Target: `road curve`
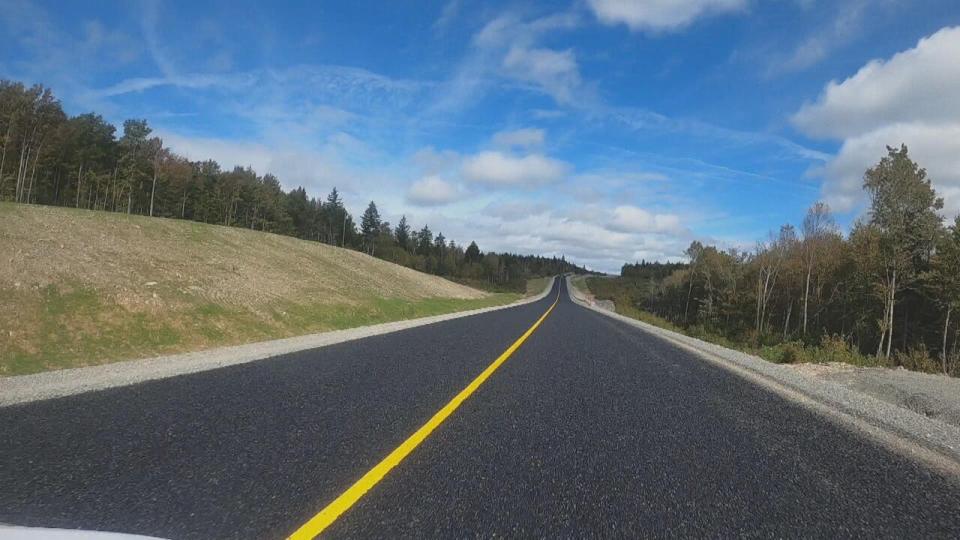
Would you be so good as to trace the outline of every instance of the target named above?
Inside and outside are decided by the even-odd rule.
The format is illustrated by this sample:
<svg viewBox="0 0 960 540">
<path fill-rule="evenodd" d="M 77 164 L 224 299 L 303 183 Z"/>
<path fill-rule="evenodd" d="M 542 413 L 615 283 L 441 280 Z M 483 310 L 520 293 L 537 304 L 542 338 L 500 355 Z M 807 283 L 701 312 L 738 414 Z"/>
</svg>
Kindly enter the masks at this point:
<svg viewBox="0 0 960 540">
<path fill-rule="evenodd" d="M 324 532 L 332 537 L 566 536 L 960 536 L 960 481 L 894 453 L 660 339 L 572 303 L 559 279 L 552 294 L 533 304 L 207 372 L 0 409 L 0 522 L 21 525 L 95 529 L 174 538 L 281 538 L 297 530 L 405 440 L 477 376 L 544 313 L 560 292 L 557 307 L 528 340 L 426 439 Z"/>
</svg>

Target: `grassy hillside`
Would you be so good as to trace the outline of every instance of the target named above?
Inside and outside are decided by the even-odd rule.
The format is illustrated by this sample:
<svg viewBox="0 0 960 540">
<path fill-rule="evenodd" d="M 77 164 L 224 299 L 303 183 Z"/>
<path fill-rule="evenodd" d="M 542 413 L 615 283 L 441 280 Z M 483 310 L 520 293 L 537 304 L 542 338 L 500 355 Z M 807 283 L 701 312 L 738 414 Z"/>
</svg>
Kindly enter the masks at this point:
<svg viewBox="0 0 960 540">
<path fill-rule="evenodd" d="M 304 334 L 507 303 L 517 295 L 490 294 L 351 251 L 277 235 L 191 222 L 70 209 L 0 203 L 0 376 L 20 374 Z"/>
</svg>

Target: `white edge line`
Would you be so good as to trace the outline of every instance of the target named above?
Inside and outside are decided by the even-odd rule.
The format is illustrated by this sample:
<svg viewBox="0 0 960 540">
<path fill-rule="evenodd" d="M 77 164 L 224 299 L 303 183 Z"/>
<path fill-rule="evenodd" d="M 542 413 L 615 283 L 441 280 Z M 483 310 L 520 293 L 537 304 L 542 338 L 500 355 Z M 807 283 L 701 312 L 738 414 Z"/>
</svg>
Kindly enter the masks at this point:
<svg viewBox="0 0 960 540">
<path fill-rule="evenodd" d="M 66 369 L 27 375 L 0 378 L 0 407 L 27 403 L 134 384 L 262 360 L 277 356 L 400 331 L 442 322 L 520 306 L 536 302 L 546 297 L 556 282 L 555 276 L 541 294 L 508 304 L 464 311 L 294 337 L 135 360 L 121 361 L 94 366 Z"/>
</svg>

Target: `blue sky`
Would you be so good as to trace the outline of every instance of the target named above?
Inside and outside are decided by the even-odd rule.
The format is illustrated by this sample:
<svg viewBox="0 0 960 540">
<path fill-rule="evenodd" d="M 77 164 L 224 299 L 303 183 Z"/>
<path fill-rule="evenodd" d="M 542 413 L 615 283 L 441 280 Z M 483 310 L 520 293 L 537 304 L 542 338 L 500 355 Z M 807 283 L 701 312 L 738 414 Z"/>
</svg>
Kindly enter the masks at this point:
<svg viewBox="0 0 960 540">
<path fill-rule="evenodd" d="M 960 7 L 955 0 L 577 0 L 558 2 L 317 2 L 169 1 L 127 2 L 0 0 L 0 77 L 50 85 L 71 114 L 95 111 L 117 124 L 130 117 L 144 117 L 171 148 L 193 159 L 215 158 L 225 166 L 245 165 L 276 174 L 287 189 L 301 185 L 320 197 L 336 185 L 357 214 L 373 198 L 393 224 L 401 215 L 459 242 L 477 241 L 483 249 L 561 255 L 609 272 L 634 259 L 676 260 L 692 239 L 748 248 L 785 222 L 799 223 L 807 206 L 824 198 L 846 225 L 863 210 L 862 170 L 881 157 L 884 145 L 906 142 L 944 195 L 951 215 L 960 207 Z"/>
</svg>

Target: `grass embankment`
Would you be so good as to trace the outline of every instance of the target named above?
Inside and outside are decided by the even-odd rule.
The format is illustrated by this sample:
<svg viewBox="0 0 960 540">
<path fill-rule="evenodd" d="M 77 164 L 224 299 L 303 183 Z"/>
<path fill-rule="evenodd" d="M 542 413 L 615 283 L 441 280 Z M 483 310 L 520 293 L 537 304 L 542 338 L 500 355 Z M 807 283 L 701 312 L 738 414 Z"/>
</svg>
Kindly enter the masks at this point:
<svg viewBox="0 0 960 540">
<path fill-rule="evenodd" d="M 538 278 L 534 278 L 527 281 L 526 293 L 526 297 L 540 295 L 545 289 L 553 278 L 551 277 L 540 277 Z"/>
<path fill-rule="evenodd" d="M 266 340 L 505 304 L 520 298 L 521 294 L 490 294 L 348 250 L 267 233 L 181 221 L 100 212 L 0 203 L 0 377 Z"/>
<path fill-rule="evenodd" d="M 614 301 L 616 313 L 662 328 L 725 347 L 757 356 L 774 363 L 819 363 L 838 362 L 860 366 L 885 366 L 874 357 L 861 354 L 850 347 L 848 343 L 838 337 L 825 337 L 819 345 L 813 346 L 797 341 L 768 343 L 751 343 L 708 331 L 702 326 L 681 327 L 668 320 L 638 308 L 638 300 L 645 293 L 644 284 L 636 281 L 622 278 L 587 278 L 574 281 L 574 285 L 594 296 L 596 299 Z M 912 366 L 919 360 L 903 355 L 897 360 L 910 369 L 927 370 L 920 366 Z"/>
</svg>

